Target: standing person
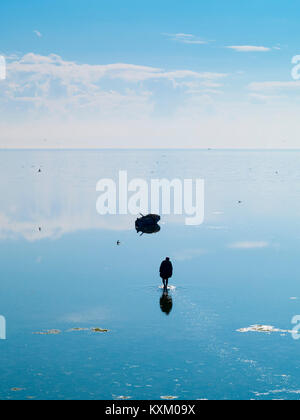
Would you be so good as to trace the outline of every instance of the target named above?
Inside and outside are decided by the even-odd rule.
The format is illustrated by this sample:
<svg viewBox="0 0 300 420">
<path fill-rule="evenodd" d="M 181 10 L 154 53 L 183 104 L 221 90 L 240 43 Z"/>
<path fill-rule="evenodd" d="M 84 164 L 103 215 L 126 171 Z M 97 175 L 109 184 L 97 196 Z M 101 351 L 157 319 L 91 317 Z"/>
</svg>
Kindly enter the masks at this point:
<svg viewBox="0 0 300 420">
<path fill-rule="evenodd" d="M 160 270 L 160 276 L 162 279 L 165 291 L 166 289 L 167 291 L 169 278 L 171 278 L 173 274 L 173 267 L 169 257 L 168 257 L 161 263 Z"/>
</svg>

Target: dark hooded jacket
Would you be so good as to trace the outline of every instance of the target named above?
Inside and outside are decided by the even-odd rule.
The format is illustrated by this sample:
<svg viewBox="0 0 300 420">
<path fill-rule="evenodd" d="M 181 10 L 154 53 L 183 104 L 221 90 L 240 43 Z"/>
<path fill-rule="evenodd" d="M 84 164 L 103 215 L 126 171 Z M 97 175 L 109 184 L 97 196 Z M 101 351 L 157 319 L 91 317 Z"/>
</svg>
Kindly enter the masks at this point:
<svg viewBox="0 0 300 420">
<path fill-rule="evenodd" d="M 168 260 L 164 260 L 161 265 L 160 268 L 160 275 L 162 279 L 168 279 L 172 277 L 173 273 L 173 267 L 171 261 Z"/>
</svg>

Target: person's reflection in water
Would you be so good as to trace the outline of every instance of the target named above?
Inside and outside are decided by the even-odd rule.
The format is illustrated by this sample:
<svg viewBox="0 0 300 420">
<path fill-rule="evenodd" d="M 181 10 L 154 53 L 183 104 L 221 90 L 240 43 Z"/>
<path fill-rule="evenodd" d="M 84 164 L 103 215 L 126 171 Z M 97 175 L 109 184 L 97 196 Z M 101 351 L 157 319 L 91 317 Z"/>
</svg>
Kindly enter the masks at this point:
<svg viewBox="0 0 300 420">
<path fill-rule="evenodd" d="M 168 291 L 164 290 L 164 291 L 160 299 L 160 305 L 161 311 L 167 315 L 168 315 L 171 313 L 173 306 L 173 302 L 172 297 L 173 296 L 169 295 Z"/>
</svg>

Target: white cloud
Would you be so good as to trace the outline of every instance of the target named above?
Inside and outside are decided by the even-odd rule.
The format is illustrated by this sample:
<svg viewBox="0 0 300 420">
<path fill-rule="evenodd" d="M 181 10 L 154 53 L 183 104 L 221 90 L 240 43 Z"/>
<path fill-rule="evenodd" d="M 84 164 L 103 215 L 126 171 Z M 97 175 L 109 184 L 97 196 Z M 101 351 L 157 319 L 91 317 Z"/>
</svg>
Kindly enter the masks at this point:
<svg viewBox="0 0 300 420">
<path fill-rule="evenodd" d="M 229 248 L 236 249 L 260 249 L 265 248 L 269 246 L 269 243 L 267 242 L 237 242 L 232 244 L 231 245 L 230 243 Z"/>
<path fill-rule="evenodd" d="M 271 48 L 262 46 L 255 46 L 245 45 L 242 45 L 238 46 L 228 46 L 225 48 L 236 50 L 234 51 L 241 52 L 266 52 L 271 51 Z"/>
<path fill-rule="evenodd" d="M 41 32 L 37 30 L 32 31 L 37 35 L 37 37 L 41 38 L 42 36 Z"/>
<path fill-rule="evenodd" d="M 30 53 L 20 58 L 11 57 L 7 62 L 7 78 L 0 91 L 0 147 L 54 148 L 61 147 L 95 148 L 100 147 L 156 147 L 245 148 L 266 148 L 299 147 L 295 134 L 300 130 L 299 103 L 284 101 L 272 93 L 263 112 L 259 104 L 267 99 L 265 92 L 255 98 L 248 95 L 262 93 L 257 90 L 266 85 L 254 84 L 249 86 L 250 92 L 240 91 L 239 97 L 226 94 L 229 88 L 233 91 L 232 81 L 225 72 L 211 71 L 197 71 L 186 69 L 167 69 L 123 63 L 92 65 L 67 61 L 55 54 L 44 56 Z M 287 86 L 296 87 L 300 82 L 292 81 Z"/>
<path fill-rule="evenodd" d="M 119 79 L 125 81 L 134 83 L 154 79 L 166 79 L 172 81 L 178 79 L 190 78 L 201 79 L 214 79 L 226 77 L 227 75 L 223 73 L 209 72 L 198 72 L 187 70 L 180 70 L 168 71 L 158 68 L 121 63 L 101 65 L 78 64 L 74 62 L 64 61 L 60 56 L 53 54 L 47 56 L 43 56 L 32 53 L 27 54 L 18 61 L 11 63 L 9 67 L 10 71 L 14 73 L 32 73 L 42 78 L 49 76 L 59 78 L 65 81 L 81 81 L 85 83 L 92 83 L 100 80 L 106 77 L 110 79 Z"/>
<path fill-rule="evenodd" d="M 63 208 L 58 216 L 51 218 L 44 214 L 38 217 L 37 216 L 26 220 L 22 220 L 22 215 L 18 214 L 13 218 L 0 212 L 0 240 L 14 239 L 23 238 L 30 242 L 40 241 L 46 239 L 58 239 L 66 234 L 93 229 L 117 231 L 128 231 L 132 229 L 132 220 L 128 217 L 120 217 L 116 220 L 114 217 L 98 218 L 91 213 L 88 217 L 83 218 L 81 213 L 77 213 L 73 210 Z M 38 229 L 39 226 L 42 226 L 41 233 Z M 83 210 L 87 213 L 85 209 Z"/>
<path fill-rule="evenodd" d="M 251 100 L 253 103 L 262 104 L 270 104 L 270 105 L 279 101 L 286 99 L 288 100 L 288 96 L 284 95 L 278 95 L 272 94 L 274 95 L 268 94 L 270 95 L 265 94 L 258 92 L 260 93 L 249 93 L 250 102 Z"/>
<path fill-rule="evenodd" d="M 248 88 L 253 91 L 261 91 L 266 90 L 283 89 L 287 90 L 299 89 L 300 87 L 300 81 L 267 81 L 263 82 L 254 82 L 250 84 Z"/>
<path fill-rule="evenodd" d="M 179 87 L 183 88 L 184 93 L 189 93 L 190 87 L 183 82 L 194 82 L 203 88 L 216 88 L 220 85 L 215 82 L 226 77 L 226 73 L 208 72 L 198 72 L 185 69 L 166 70 L 159 68 L 122 63 L 99 65 L 80 64 L 63 60 L 60 56 L 53 54 L 46 56 L 29 53 L 19 59 L 11 61 L 8 65 L 8 77 L 5 89 L 0 96 L 0 108 L 7 111 L 7 105 L 18 107 L 23 106 L 28 113 L 31 109 L 35 113 L 39 112 L 39 118 L 43 115 L 51 116 L 55 114 L 65 118 L 70 118 L 78 113 L 81 118 L 85 115 L 89 120 L 93 115 L 100 119 L 110 119 L 116 116 L 120 118 L 144 118 L 151 115 L 154 108 L 155 100 L 149 84 L 162 83 L 164 88 L 173 90 Z"/>
<path fill-rule="evenodd" d="M 180 33 L 176 34 L 163 34 L 166 36 L 170 39 L 174 41 L 175 41 L 186 44 L 196 44 L 200 45 L 207 44 L 207 41 L 200 39 L 194 35 L 190 34 Z"/>
<path fill-rule="evenodd" d="M 219 79 L 217 82 L 218 77 L 214 77 L 216 78 L 213 80 L 209 80 L 208 78 L 203 80 L 199 79 L 178 81 L 174 82 L 175 86 L 184 88 L 185 89 L 185 93 L 194 96 L 198 97 L 204 94 L 211 94 L 213 95 L 222 93 L 223 92 L 219 89 L 222 88 L 223 84 L 219 82 Z"/>
</svg>

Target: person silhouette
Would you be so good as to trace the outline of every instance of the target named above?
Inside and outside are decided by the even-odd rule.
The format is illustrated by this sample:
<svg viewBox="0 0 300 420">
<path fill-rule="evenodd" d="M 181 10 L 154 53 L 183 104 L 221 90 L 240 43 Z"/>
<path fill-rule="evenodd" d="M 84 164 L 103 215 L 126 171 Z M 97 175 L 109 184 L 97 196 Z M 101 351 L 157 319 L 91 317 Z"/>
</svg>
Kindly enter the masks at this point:
<svg viewBox="0 0 300 420">
<path fill-rule="evenodd" d="M 173 267 L 169 257 L 168 257 L 161 263 L 160 270 L 160 277 L 161 277 L 163 282 L 164 290 L 167 291 L 169 278 L 171 278 L 173 274 Z"/>
<path fill-rule="evenodd" d="M 162 295 L 160 299 L 160 305 L 161 311 L 167 315 L 168 316 L 172 310 L 173 306 L 173 302 L 172 297 L 167 293 L 169 292 L 164 290 Z"/>
</svg>

